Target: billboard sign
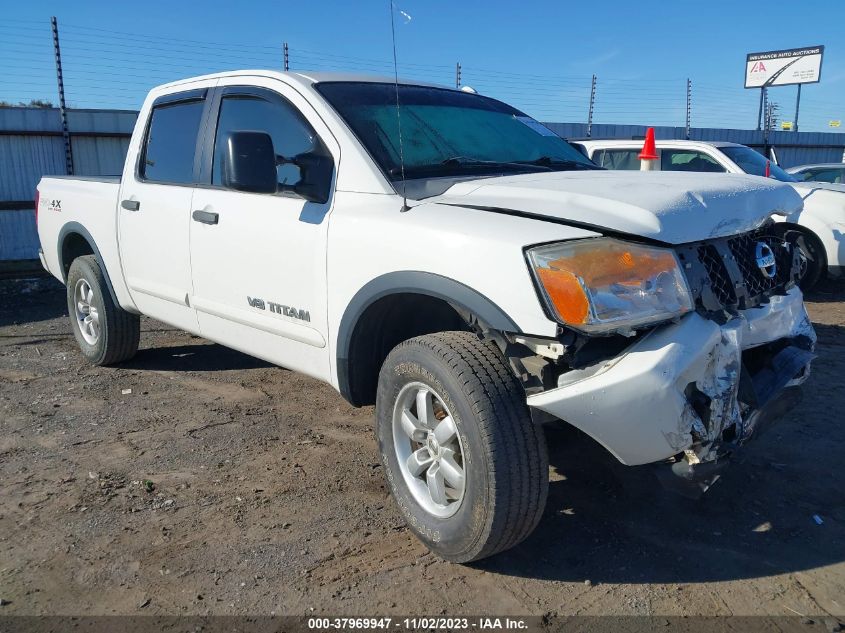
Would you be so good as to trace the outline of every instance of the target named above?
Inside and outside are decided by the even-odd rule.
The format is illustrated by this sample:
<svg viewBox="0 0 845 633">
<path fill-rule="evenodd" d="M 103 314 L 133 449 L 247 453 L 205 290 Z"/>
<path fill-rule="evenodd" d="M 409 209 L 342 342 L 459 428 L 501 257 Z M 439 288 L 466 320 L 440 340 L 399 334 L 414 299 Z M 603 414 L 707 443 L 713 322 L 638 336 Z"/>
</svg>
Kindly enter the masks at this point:
<svg viewBox="0 0 845 633">
<path fill-rule="evenodd" d="M 757 88 L 809 83 L 816 83 L 820 81 L 821 69 L 824 46 L 816 46 L 804 48 L 752 53 L 748 54 L 746 60 L 745 88 Z"/>
</svg>

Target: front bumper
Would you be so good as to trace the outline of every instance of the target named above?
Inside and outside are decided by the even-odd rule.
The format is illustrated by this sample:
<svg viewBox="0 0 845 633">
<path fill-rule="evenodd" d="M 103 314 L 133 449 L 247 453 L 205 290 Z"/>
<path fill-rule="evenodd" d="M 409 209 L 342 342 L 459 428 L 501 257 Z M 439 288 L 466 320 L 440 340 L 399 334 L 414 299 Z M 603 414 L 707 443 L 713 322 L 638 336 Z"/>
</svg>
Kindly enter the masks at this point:
<svg viewBox="0 0 845 633">
<path fill-rule="evenodd" d="M 807 378 L 816 337 L 804 306 L 801 291 L 794 287 L 786 296 L 772 296 L 767 304 L 743 311 L 723 325 L 692 312 L 673 324 L 663 325 L 646 334 L 620 356 L 586 369 L 563 373 L 556 388 L 528 396 L 528 404 L 568 422 L 595 438 L 625 465 L 638 465 L 666 460 L 683 454 L 683 461 L 690 467 L 713 462 L 750 438 L 772 410 L 782 410 L 783 390 L 800 385 Z"/>
</svg>

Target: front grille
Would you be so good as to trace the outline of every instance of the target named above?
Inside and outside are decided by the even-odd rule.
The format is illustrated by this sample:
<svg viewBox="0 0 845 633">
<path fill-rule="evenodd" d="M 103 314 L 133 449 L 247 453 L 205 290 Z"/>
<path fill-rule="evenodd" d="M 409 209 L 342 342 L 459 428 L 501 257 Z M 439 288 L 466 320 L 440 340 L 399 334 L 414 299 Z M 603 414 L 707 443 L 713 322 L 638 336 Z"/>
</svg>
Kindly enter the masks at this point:
<svg viewBox="0 0 845 633">
<path fill-rule="evenodd" d="M 678 255 L 682 262 L 699 311 L 706 313 L 731 313 L 756 306 L 766 302 L 769 296 L 785 293 L 794 283 L 798 263 L 795 249 L 781 238 L 773 234 L 769 226 L 746 233 L 678 247 Z M 767 244 L 775 258 L 775 271 L 771 277 L 767 276 L 758 264 L 756 251 L 760 243 Z"/>
<path fill-rule="evenodd" d="M 699 259 L 706 270 L 708 278 L 710 282 L 711 289 L 721 305 L 732 305 L 736 303 L 736 297 L 730 277 L 717 248 L 712 244 L 703 244 L 698 247 L 698 253 Z"/>
<path fill-rule="evenodd" d="M 728 246 L 741 272 L 743 280 L 750 295 L 755 296 L 770 292 L 779 285 L 788 281 L 790 273 L 791 254 L 787 248 L 783 248 L 783 240 L 760 231 L 750 232 L 728 240 Z M 755 250 L 759 241 L 767 244 L 775 255 L 776 265 L 776 271 L 773 277 L 766 277 L 757 264 Z"/>
</svg>

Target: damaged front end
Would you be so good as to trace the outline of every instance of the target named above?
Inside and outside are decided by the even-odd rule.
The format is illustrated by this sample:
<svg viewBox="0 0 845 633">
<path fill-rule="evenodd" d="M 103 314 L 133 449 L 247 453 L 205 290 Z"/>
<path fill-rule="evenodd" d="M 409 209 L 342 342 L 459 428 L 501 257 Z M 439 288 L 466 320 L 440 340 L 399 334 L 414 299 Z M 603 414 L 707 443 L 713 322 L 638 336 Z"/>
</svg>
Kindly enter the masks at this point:
<svg viewBox="0 0 845 633">
<path fill-rule="evenodd" d="M 667 486 L 688 496 L 698 496 L 717 479 L 727 457 L 800 400 L 800 385 L 808 378 L 816 337 L 795 282 L 800 264 L 796 250 L 763 228 L 748 233 L 675 248 L 695 301 L 695 312 L 637 335 L 621 352 L 590 363 L 573 363 L 573 350 L 596 348 L 596 343 L 564 346 L 558 360 L 547 360 L 543 388 L 529 391 L 528 405 L 575 425 L 601 443 L 625 465 L 659 463 L 658 475 Z M 613 337 L 603 347 L 613 346 Z M 554 373 L 554 385 L 547 377 Z"/>
</svg>

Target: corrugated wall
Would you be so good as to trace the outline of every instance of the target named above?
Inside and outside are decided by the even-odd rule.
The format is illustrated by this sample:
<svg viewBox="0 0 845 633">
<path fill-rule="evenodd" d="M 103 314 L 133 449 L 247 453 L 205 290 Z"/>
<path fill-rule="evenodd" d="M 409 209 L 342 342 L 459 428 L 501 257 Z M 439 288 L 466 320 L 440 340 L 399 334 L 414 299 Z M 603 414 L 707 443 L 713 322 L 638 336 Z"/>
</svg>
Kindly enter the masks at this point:
<svg viewBox="0 0 845 633">
<path fill-rule="evenodd" d="M 32 259 L 37 257 L 38 242 L 32 204 L 36 185 L 43 175 L 65 174 L 65 159 L 60 117 L 58 109 L 20 108 L 0 108 L 0 260 Z M 69 110 L 68 119 L 76 174 L 90 176 L 120 174 L 137 113 L 132 111 L 104 110 Z M 784 166 L 821 162 L 841 162 L 845 153 L 845 133 L 776 132 L 770 133 L 770 143 L 776 147 L 779 163 Z M 764 141 L 762 132 L 754 130 L 691 128 L 690 139 L 729 141 L 761 148 Z M 646 126 L 593 124 L 592 138 L 628 138 L 645 136 Z M 565 138 L 584 138 L 587 134 L 586 123 L 546 123 L 550 128 Z M 657 139 L 682 139 L 686 136 L 684 127 L 656 127 Z"/>
<path fill-rule="evenodd" d="M 0 108 L 0 260 L 36 259 L 39 245 L 35 223 L 33 202 L 36 185 L 43 175 L 66 175 L 64 142 L 61 132 L 61 121 L 58 109 L 22 108 Z M 75 174 L 89 176 L 120 175 L 137 113 L 132 111 L 94 110 L 69 110 L 68 115 Z"/>
</svg>

